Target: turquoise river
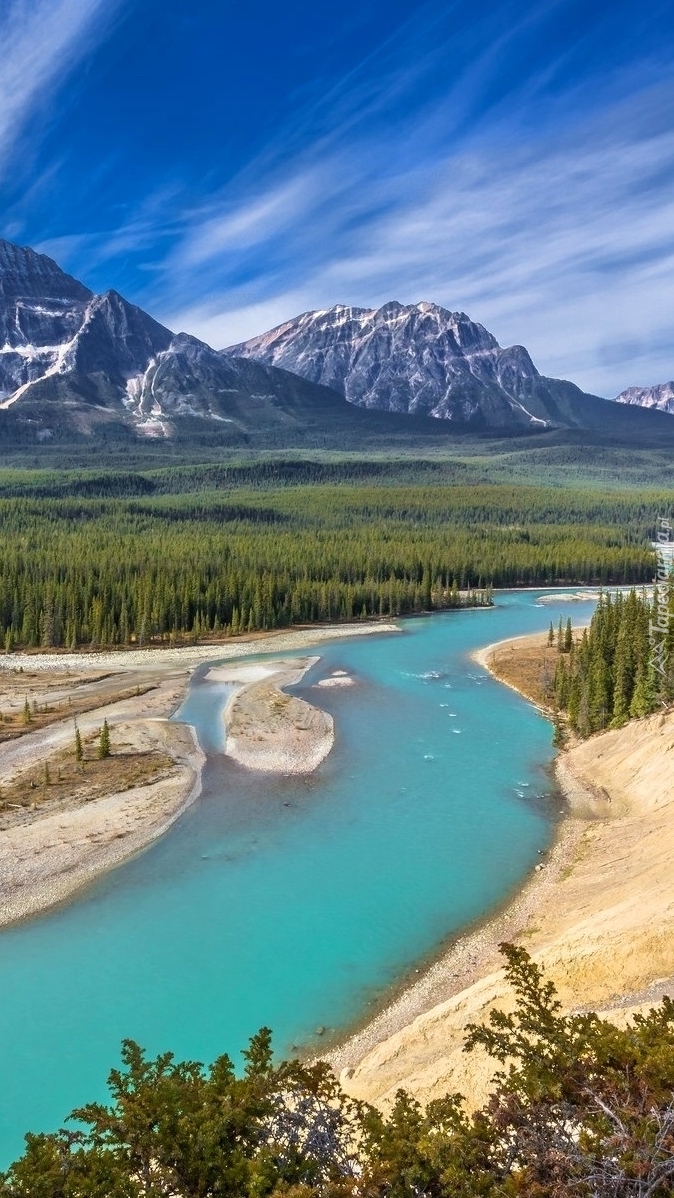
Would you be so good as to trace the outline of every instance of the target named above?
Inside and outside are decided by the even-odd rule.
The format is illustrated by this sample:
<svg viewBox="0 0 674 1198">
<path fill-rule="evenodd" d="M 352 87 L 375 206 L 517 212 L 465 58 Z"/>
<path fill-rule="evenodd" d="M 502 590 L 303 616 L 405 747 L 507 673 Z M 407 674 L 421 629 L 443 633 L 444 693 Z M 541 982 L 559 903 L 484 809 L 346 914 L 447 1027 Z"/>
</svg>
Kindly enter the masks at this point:
<svg viewBox="0 0 674 1198">
<path fill-rule="evenodd" d="M 79 893 L 74 901 L 0 933 L 0 1168 L 21 1152 L 23 1131 L 53 1130 L 73 1106 L 104 1095 L 107 1072 L 119 1059 L 120 1040 L 130 1036 L 153 1053 L 169 1048 L 181 1057 L 209 1061 L 225 1049 L 234 1056 L 261 1025 L 273 1027 L 278 1052 L 321 1043 L 315 1032 L 319 1024 L 333 1033 L 363 1021 L 393 985 L 464 927 L 482 916 L 518 887 L 551 837 L 561 802 L 551 791 L 551 727 L 528 703 L 494 680 L 470 659 L 471 650 L 502 638 L 546 628 L 562 614 L 584 623 L 593 609 L 592 601 L 539 603 L 541 592 L 500 593 L 495 608 L 400 621 L 401 632 L 322 643 L 319 661 L 295 692 L 328 709 L 336 718 L 336 748 L 314 776 L 305 779 L 250 775 L 222 757 L 222 707 L 229 689 L 196 675 L 179 717 L 194 724 L 207 755 L 202 797 L 156 845 Z M 314 689 L 315 681 L 340 668 L 354 675 L 351 688 Z"/>
</svg>

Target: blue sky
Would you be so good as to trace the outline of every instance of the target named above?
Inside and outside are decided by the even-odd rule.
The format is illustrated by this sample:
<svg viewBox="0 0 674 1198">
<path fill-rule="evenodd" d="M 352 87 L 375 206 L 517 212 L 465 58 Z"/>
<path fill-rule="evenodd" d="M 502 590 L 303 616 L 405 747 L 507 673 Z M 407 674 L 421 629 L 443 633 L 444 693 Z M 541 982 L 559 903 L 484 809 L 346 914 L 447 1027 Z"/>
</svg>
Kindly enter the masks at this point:
<svg viewBox="0 0 674 1198">
<path fill-rule="evenodd" d="M 653 384 L 674 377 L 674 7 L 670 3 L 590 0 L 457 0 L 343 0 L 337 5 L 302 2 L 239 4 L 214 0 L 4 0 L 0 5 L 0 235 L 47 252 L 96 291 L 114 287 L 175 329 L 185 329 L 220 347 L 264 330 L 307 308 L 429 299 L 467 312 L 505 343 L 525 343 L 541 370 L 609 396 L 632 384 Z"/>
</svg>

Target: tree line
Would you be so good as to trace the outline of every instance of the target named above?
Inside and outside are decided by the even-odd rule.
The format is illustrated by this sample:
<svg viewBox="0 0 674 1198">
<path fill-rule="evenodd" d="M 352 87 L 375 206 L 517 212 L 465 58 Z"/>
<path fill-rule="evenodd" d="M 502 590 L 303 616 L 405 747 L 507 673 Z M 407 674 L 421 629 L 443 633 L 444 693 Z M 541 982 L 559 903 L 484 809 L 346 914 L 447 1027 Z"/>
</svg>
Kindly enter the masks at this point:
<svg viewBox="0 0 674 1198">
<path fill-rule="evenodd" d="M 593 493 L 580 498 L 543 487 L 392 485 L 374 484 L 245 487 L 146 497 L 0 498 L 3 551 L 0 557 L 0 635 L 6 648 L 150 645 L 313 623 L 387 617 L 491 602 L 491 588 L 526 585 L 640 583 L 653 577 L 654 559 L 643 501 Z"/>
<path fill-rule="evenodd" d="M 631 718 L 645 716 L 670 703 L 674 694 L 674 582 L 663 591 L 655 591 L 652 598 L 633 589 L 628 595 L 608 593 L 601 597 L 589 626 L 577 642 L 570 636 L 570 623 L 562 636 L 560 627 L 557 639 L 560 655 L 555 671 L 554 690 L 556 707 L 564 713 L 572 731 L 583 737 L 610 727 L 621 727 Z M 655 641 L 662 638 L 661 653 L 655 651 Z M 663 622 L 660 614 L 664 608 L 668 616 Z"/>
</svg>

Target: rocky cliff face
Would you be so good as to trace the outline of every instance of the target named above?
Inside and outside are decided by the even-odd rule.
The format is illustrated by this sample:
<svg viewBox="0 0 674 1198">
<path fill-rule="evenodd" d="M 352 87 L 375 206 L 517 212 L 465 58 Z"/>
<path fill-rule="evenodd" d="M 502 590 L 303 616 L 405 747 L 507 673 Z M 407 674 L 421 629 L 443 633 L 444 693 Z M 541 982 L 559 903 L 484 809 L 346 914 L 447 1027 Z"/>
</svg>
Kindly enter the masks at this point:
<svg viewBox="0 0 674 1198">
<path fill-rule="evenodd" d="M 0 347 L 0 407 L 7 409 L 29 393 L 34 385 L 56 377 L 92 378 L 91 398 L 113 402 L 125 390 L 130 379 L 146 369 L 149 360 L 170 345 L 172 334 L 137 307 L 128 303 L 113 290 L 99 297 L 61 270 L 52 259 L 0 240 L 0 333 L 3 343 Z"/>
<path fill-rule="evenodd" d="M 482 325 L 430 302 L 407 306 L 393 301 L 376 310 L 341 306 L 305 314 L 243 344 L 219 352 L 187 334 L 175 334 L 113 290 L 97 296 L 45 256 L 0 240 L 0 433 L 26 440 L 88 436 L 107 424 L 110 436 L 202 436 L 204 426 L 228 440 L 266 437 L 272 441 L 328 437 L 337 444 L 368 426 L 371 436 L 402 435 L 401 417 L 430 417 L 479 430 L 593 429 L 631 439 L 667 436 L 671 427 L 667 415 L 640 407 L 671 408 L 673 385 L 641 394 L 635 388 L 619 397 L 621 406 L 587 395 L 570 383 L 541 377 L 524 347 L 503 348 Z"/>
<path fill-rule="evenodd" d="M 669 382 L 661 384 L 648 388 L 630 387 L 617 396 L 615 402 L 619 403 L 662 411 L 674 415 L 674 381 Z"/>
<path fill-rule="evenodd" d="M 488 425 L 554 426 L 566 422 L 556 407 L 554 392 L 567 387 L 580 394 L 573 385 L 541 378 L 526 349 L 520 345 L 504 349 L 486 329 L 461 312 L 452 312 L 438 305 L 425 302 L 407 306 L 393 301 L 376 310 L 341 306 L 304 314 L 264 334 L 231 348 L 226 352 L 280 366 L 334 389 L 358 406 Z"/>
<path fill-rule="evenodd" d="M 20 389 L 55 369 L 83 323 L 87 307 L 93 297 L 89 290 L 65 273 L 49 258 L 0 240 L 0 402 L 7 401 Z"/>
<path fill-rule="evenodd" d="M 223 356 L 187 333 L 176 335 L 113 290 L 97 296 L 58 267 L 50 258 L 0 239 L 0 408 L 35 425 L 39 436 L 52 436 L 57 425 L 66 424 L 75 432 L 91 433 L 98 424 L 120 420 L 142 435 L 170 436 L 189 418 L 217 421 L 244 431 L 252 424 L 293 421 L 292 409 L 343 407 L 336 396 L 293 376 L 260 363 Z"/>
</svg>

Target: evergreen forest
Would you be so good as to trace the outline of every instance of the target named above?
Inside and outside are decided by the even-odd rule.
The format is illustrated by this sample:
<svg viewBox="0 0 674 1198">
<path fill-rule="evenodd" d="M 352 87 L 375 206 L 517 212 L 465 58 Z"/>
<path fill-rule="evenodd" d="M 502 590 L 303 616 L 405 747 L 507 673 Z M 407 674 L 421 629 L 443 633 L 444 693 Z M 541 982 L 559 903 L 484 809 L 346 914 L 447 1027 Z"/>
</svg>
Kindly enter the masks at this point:
<svg viewBox="0 0 674 1198">
<path fill-rule="evenodd" d="M 462 482 L 455 471 L 433 462 L 315 462 L 306 460 L 185 467 L 142 473 L 0 471 L 0 517 L 4 542 L 0 565 L 0 633 L 5 648 L 65 648 L 169 644 L 317 622 L 381 618 L 490 602 L 492 587 L 647 583 L 654 575 L 653 521 L 668 499 L 661 493 Z"/>
<path fill-rule="evenodd" d="M 670 584 L 651 596 L 633 589 L 627 596 L 621 593 L 602 596 L 589 625 L 578 642 L 572 637 L 569 623 L 563 638 L 558 636 L 560 654 L 555 673 L 554 688 L 556 707 L 564 713 L 570 729 L 582 737 L 609 727 L 621 727 L 631 718 L 645 716 L 670 704 L 674 696 L 674 584 Z"/>
</svg>

